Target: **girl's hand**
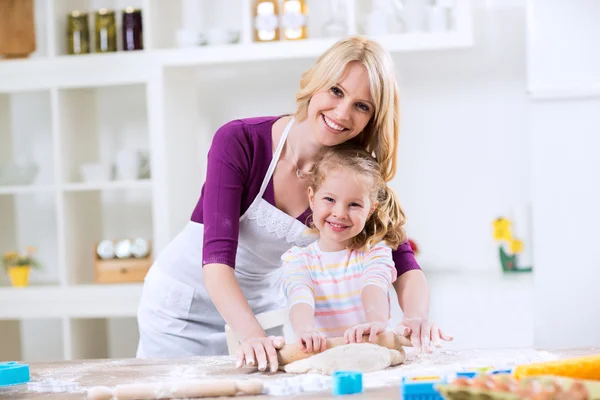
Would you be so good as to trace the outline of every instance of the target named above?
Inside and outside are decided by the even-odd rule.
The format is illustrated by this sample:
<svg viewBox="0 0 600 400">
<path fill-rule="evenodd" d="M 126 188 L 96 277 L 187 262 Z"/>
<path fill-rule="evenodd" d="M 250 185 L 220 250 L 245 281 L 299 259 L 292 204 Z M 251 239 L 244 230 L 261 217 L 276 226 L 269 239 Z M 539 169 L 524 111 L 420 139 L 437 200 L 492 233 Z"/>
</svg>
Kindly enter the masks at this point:
<svg viewBox="0 0 600 400">
<path fill-rule="evenodd" d="M 369 334 L 369 339 L 367 340 L 373 344 L 376 340 L 376 336 L 386 330 L 386 326 L 380 322 L 371 322 L 369 323 L 360 324 L 346 330 L 344 336 L 346 343 L 361 343 L 363 340 L 363 335 Z"/>
<path fill-rule="evenodd" d="M 302 331 L 298 332 L 297 335 L 298 336 L 304 352 L 314 352 L 318 353 L 326 350 L 327 346 L 326 342 L 327 338 L 326 336 L 315 328 L 307 328 Z"/>
<path fill-rule="evenodd" d="M 441 347 L 440 339 L 446 341 L 453 341 L 453 336 L 445 335 L 442 331 L 436 324 L 424 318 L 404 318 L 401 322 L 394 330 L 396 334 L 406 336 L 410 335 L 410 339 L 413 346 L 419 353 L 421 350 L 428 353 L 432 353 L 431 343 L 437 348 Z"/>
<path fill-rule="evenodd" d="M 278 368 L 278 361 L 276 349 L 280 349 L 285 343 L 283 337 L 277 336 L 270 336 L 268 337 L 253 337 L 247 338 L 240 343 L 237 354 L 236 368 L 240 368 L 245 365 L 252 367 L 258 364 L 258 369 L 261 371 L 265 371 L 267 367 L 267 362 L 270 366 L 271 372 L 276 372 Z"/>
</svg>

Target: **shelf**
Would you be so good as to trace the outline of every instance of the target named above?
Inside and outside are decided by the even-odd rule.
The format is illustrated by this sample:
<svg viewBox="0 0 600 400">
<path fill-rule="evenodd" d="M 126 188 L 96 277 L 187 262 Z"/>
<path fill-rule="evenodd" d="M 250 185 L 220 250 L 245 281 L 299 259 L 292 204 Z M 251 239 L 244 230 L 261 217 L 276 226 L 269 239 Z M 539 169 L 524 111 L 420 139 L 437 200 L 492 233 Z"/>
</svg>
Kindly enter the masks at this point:
<svg viewBox="0 0 600 400">
<path fill-rule="evenodd" d="M 65 184 L 62 189 L 67 192 L 74 192 L 97 191 L 120 189 L 150 188 L 153 182 L 149 179 L 143 179 L 141 180 L 115 181 L 103 182 L 77 183 Z"/>
<path fill-rule="evenodd" d="M 141 83 L 146 82 L 152 70 L 151 58 L 147 51 L 124 52 L 105 54 L 91 54 L 71 56 L 67 55 L 47 58 L 37 58 L 14 60 L 0 60 L 0 91 L 5 93 L 36 90 L 43 90 L 53 88 L 68 88 L 97 87 Z"/>
<path fill-rule="evenodd" d="M 183 49 L 163 49 L 134 52 L 120 52 L 109 54 L 92 54 L 72 56 L 60 56 L 44 59 L 13 60 L 0 62 L 0 92 L 8 92 L 56 88 L 73 88 L 96 87 L 135 84 L 147 82 L 154 72 L 164 67 L 222 64 L 238 64 L 243 68 L 247 62 L 307 59 L 315 59 L 339 39 L 329 38 L 315 38 L 293 42 L 253 43 L 211 46 Z M 471 35 L 455 32 L 443 33 L 396 34 L 373 37 L 392 53 L 453 49 L 473 46 Z"/>
<path fill-rule="evenodd" d="M 336 38 L 317 38 L 291 42 L 253 43 L 216 46 L 207 46 L 189 49 L 180 49 L 158 50 L 154 52 L 162 66 L 180 66 L 239 63 L 241 65 L 251 61 L 261 61 L 312 58 L 316 58 L 332 45 L 340 39 Z M 471 36 L 450 32 L 448 33 L 432 33 L 388 35 L 373 38 L 392 53 L 414 51 L 436 50 L 467 47 L 472 45 Z"/>
<path fill-rule="evenodd" d="M 57 188 L 52 185 L 24 185 L 20 186 L 0 186 L 0 195 L 26 194 L 44 193 L 53 191 Z"/>
<path fill-rule="evenodd" d="M 24 288 L 18 288 L 6 287 L 0 288 L 0 320 L 47 318 L 69 317 L 74 318 L 135 317 L 142 289 L 142 283 L 136 284 L 95 285 L 53 286 L 32 286 Z"/>
</svg>

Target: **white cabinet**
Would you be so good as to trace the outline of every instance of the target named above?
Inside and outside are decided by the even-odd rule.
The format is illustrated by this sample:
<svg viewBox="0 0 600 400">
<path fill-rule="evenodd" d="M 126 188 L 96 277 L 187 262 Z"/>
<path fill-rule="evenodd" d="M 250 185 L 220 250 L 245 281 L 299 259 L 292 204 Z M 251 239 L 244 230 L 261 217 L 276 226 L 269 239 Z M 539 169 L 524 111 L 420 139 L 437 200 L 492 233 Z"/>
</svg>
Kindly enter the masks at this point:
<svg viewBox="0 0 600 400">
<path fill-rule="evenodd" d="M 0 185 L 0 252 L 36 245 L 43 270 L 33 272 L 30 288 L 11 289 L 4 274 L 0 274 L 0 330 L 3 338 L 0 360 L 40 358 L 44 359 L 134 356 L 136 347 L 122 344 L 137 342 L 135 317 L 142 284 L 93 285 L 94 246 L 100 239 L 142 237 L 152 240 L 156 254 L 169 242 L 189 218 L 203 182 L 206 153 L 214 130 L 228 119 L 254 115 L 291 112 L 300 73 L 338 39 L 324 37 L 321 27 L 329 16 L 325 1 L 310 0 L 309 39 L 294 42 L 252 43 L 251 0 L 208 1 L 162 0 L 37 0 L 36 7 L 38 50 L 28 59 L 0 61 L 0 160 L 38 165 L 35 180 Z M 121 10 L 127 6 L 142 7 L 144 26 L 144 51 L 78 55 L 66 55 L 66 15 L 73 10 L 90 12 L 90 37 L 93 41 L 93 11 L 103 7 L 116 9 L 118 26 Z M 445 32 L 391 33 L 374 38 L 392 52 L 447 50 L 472 46 L 471 7 L 469 0 L 456 0 L 453 30 Z M 112 167 L 120 152 L 134 150 L 148 153 L 150 177 L 127 179 L 110 174 L 110 179 L 84 180 L 82 171 L 89 164 Z M 240 31 L 239 44 L 177 48 L 177 31 L 197 20 L 204 30 L 225 27 Z M 371 2 L 348 0 L 344 17 L 350 33 L 363 33 L 361 25 Z M 54 353 L 38 353 L 31 341 L 33 331 L 48 328 Z M 113 340 L 116 334 L 125 336 L 125 342 Z M 190 13 L 195 3 L 201 15 Z"/>
</svg>

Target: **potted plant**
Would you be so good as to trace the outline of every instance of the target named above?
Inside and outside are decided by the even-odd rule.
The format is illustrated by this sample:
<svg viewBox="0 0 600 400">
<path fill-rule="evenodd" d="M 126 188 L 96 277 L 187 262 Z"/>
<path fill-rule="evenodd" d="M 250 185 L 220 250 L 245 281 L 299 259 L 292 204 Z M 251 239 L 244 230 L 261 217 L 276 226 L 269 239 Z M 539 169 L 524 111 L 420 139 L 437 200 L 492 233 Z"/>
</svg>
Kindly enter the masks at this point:
<svg viewBox="0 0 600 400">
<path fill-rule="evenodd" d="M 2 258 L 2 263 L 7 272 L 14 287 L 24 287 L 28 285 L 29 279 L 29 275 L 31 268 L 39 268 L 39 263 L 35 257 L 36 249 L 33 247 L 27 247 L 25 254 L 20 254 L 16 251 L 5 253 Z"/>
</svg>

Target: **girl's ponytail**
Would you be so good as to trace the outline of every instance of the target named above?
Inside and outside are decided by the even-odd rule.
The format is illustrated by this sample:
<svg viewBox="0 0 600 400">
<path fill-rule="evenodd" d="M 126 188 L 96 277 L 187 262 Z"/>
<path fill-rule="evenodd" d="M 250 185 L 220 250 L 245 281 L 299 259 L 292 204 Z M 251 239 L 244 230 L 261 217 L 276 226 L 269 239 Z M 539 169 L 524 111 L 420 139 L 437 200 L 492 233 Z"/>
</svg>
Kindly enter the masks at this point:
<svg viewBox="0 0 600 400">
<path fill-rule="evenodd" d="M 393 249 L 397 249 L 398 246 L 406 241 L 406 236 L 403 227 L 406 221 L 405 215 L 397 199 L 397 197 L 391 188 L 382 181 L 377 194 L 377 199 L 378 205 L 365 224 L 364 235 L 361 234 L 363 243 L 359 247 L 365 246 L 370 247 L 383 240 Z M 356 239 L 360 239 L 357 235 Z"/>
</svg>

